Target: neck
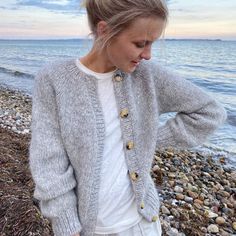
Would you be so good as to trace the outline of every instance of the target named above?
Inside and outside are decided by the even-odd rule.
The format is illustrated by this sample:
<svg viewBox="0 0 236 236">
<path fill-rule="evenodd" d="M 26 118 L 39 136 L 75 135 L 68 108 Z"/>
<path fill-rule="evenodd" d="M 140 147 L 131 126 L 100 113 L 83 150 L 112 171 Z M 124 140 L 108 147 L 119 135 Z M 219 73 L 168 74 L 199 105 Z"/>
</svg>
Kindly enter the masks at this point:
<svg viewBox="0 0 236 236">
<path fill-rule="evenodd" d="M 110 62 L 106 56 L 106 54 L 103 49 L 103 51 L 99 51 L 97 50 L 93 47 L 91 51 L 85 56 L 81 58 L 80 59 L 81 63 L 89 69 L 98 73 L 105 73 L 113 71 L 117 68 L 116 67 L 110 63 Z"/>
</svg>

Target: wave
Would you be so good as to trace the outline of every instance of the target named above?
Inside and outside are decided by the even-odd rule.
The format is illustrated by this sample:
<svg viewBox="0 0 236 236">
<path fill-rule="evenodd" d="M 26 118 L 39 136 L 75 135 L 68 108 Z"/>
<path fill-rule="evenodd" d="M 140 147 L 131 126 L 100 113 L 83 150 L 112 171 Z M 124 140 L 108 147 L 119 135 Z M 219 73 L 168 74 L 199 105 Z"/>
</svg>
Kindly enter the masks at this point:
<svg viewBox="0 0 236 236">
<path fill-rule="evenodd" d="M 227 121 L 230 125 L 235 126 L 236 126 L 236 117 L 234 113 L 232 113 L 228 112 L 227 117 Z"/>
<path fill-rule="evenodd" d="M 236 152 L 228 151 L 223 148 L 220 148 L 214 145 L 215 144 L 206 143 L 201 146 L 202 147 L 194 148 L 193 149 L 193 150 L 198 151 L 206 155 L 210 155 L 213 156 L 214 159 L 217 160 L 221 157 L 223 156 L 226 157 L 227 161 L 227 165 L 225 166 L 236 168 Z"/>
<path fill-rule="evenodd" d="M 15 77 L 20 77 L 32 79 L 34 78 L 34 75 L 27 73 L 16 70 L 3 67 L 0 66 L 0 72 L 1 72 L 12 75 Z"/>
</svg>

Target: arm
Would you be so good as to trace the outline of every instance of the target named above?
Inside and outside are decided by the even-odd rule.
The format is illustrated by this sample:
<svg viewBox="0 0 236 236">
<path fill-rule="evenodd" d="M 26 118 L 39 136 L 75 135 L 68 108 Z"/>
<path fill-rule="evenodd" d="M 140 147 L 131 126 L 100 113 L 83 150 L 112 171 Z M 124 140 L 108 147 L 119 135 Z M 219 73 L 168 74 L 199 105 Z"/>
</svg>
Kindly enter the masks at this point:
<svg viewBox="0 0 236 236">
<path fill-rule="evenodd" d="M 165 148 L 170 146 L 178 148 L 188 148 L 200 145 L 205 141 L 207 137 L 211 134 L 225 121 L 227 116 L 224 108 L 214 99 L 201 88 L 182 78 L 178 74 L 174 74 L 160 67 L 157 72 L 157 77 L 155 78 L 160 114 L 170 112 L 178 112 L 174 118 L 170 119 L 163 125 L 159 127 L 158 132 L 157 148 Z"/>
<path fill-rule="evenodd" d="M 74 189 L 76 182 L 73 173 L 73 169 L 69 162 L 67 154 L 63 147 L 57 113 L 57 109 L 54 90 L 46 73 L 40 72 L 36 78 L 33 95 L 32 120 L 31 131 L 32 129 L 32 134 L 30 146 L 30 167 L 35 186 L 34 197 L 40 201 L 40 208 L 43 215 L 49 218 L 52 224 L 53 229 L 55 236 L 68 236 L 80 232 L 82 228 L 78 217 L 77 206 L 77 198 Z"/>
</svg>

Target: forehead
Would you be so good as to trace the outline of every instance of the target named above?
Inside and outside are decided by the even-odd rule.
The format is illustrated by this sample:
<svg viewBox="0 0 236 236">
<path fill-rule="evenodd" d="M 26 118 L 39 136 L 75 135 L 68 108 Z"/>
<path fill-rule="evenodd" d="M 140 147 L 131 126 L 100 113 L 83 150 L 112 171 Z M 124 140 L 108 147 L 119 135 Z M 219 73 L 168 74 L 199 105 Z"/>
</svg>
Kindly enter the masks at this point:
<svg viewBox="0 0 236 236">
<path fill-rule="evenodd" d="M 131 40 L 145 40 L 154 41 L 160 37 L 164 28 L 164 26 L 165 22 L 162 19 L 151 17 L 147 18 L 139 18 L 132 22 L 130 26 L 126 28 L 123 32 L 124 36 L 125 37 Z"/>
</svg>

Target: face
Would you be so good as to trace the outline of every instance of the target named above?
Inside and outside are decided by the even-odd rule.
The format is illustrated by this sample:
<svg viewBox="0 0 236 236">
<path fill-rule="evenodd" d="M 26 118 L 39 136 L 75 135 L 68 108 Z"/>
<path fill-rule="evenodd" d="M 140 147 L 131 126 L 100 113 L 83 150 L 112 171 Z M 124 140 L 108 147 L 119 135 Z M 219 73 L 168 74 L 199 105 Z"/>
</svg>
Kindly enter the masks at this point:
<svg viewBox="0 0 236 236">
<path fill-rule="evenodd" d="M 151 50 L 153 42 L 157 40 L 161 35 L 165 24 L 163 20 L 157 18 L 151 17 L 153 18 L 140 18 L 136 20 L 127 28 L 118 35 L 111 40 L 109 44 L 106 48 L 106 54 L 109 64 L 124 71 L 125 72 L 130 73 L 134 71 L 138 65 L 141 60 L 149 60 L 151 57 Z"/>
</svg>

